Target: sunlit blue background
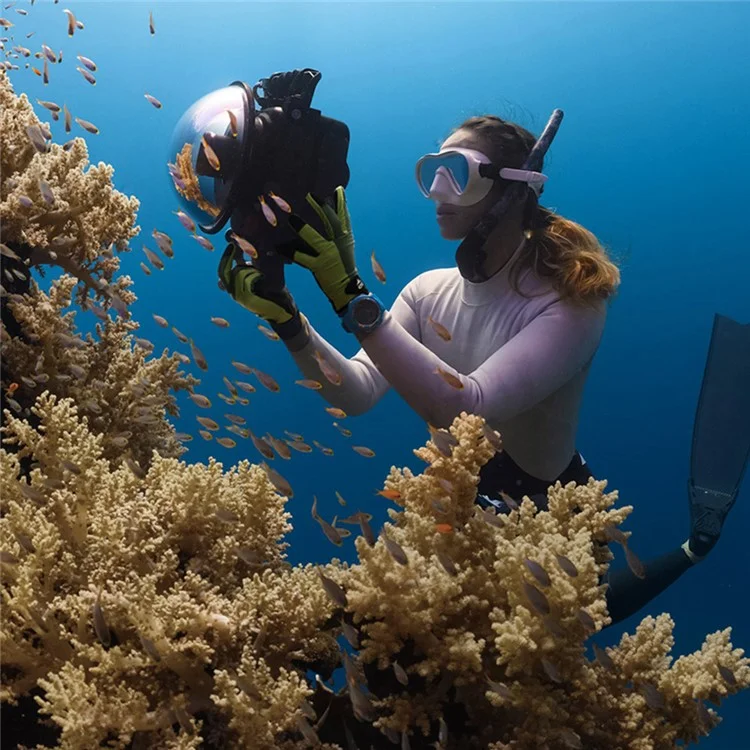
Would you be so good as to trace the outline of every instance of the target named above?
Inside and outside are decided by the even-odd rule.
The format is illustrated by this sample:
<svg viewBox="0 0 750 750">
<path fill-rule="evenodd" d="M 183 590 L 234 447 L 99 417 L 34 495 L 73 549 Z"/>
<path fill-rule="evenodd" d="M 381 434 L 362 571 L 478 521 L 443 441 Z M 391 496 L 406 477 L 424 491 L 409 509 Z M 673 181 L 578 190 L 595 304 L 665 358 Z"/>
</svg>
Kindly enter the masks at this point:
<svg viewBox="0 0 750 750">
<path fill-rule="evenodd" d="M 538 134 L 555 106 L 565 110 L 565 121 L 547 159 L 545 204 L 592 230 L 623 262 L 623 284 L 590 375 L 578 445 L 598 477 L 605 477 L 635 511 L 630 520 L 634 548 L 644 559 L 680 545 L 689 531 L 686 491 L 691 432 L 714 311 L 750 323 L 750 250 L 746 239 L 750 60 L 748 3 L 196 3 L 68 2 L 86 28 L 68 39 L 63 4 L 23 2 L 26 18 L 9 9 L 15 41 L 37 51 L 43 42 L 64 53 L 63 65 L 51 65 L 49 86 L 24 67 L 10 74 L 17 92 L 57 102 L 101 128 L 98 137 L 73 127 L 89 144 L 91 161 L 112 163 L 116 188 L 141 199 L 140 232 L 121 268 L 136 279 L 134 315 L 156 347 L 190 351 L 150 318 L 156 312 L 196 340 L 210 362 L 199 391 L 214 398 L 213 416 L 239 410 L 257 434 L 292 430 L 334 448 L 335 456 L 293 454 L 293 460 L 274 464 L 294 486 L 291 562 L 355 559 L 351 538 L 341 550 L 331 547 L 309 515 L 313 492 L 327 518 L 364 508 L 382 522 L 388 503 L 375 495 L 391 465 L 424 467 L 410 452 L 427 438 L 425 426 L 393 392 L 369 414 L 343 421 L 355 434 L 350 441 L 338 434 L 317 395 L 292 384 L 299 376 L 283 344 L 263 338 L 255 319 L 216 287 L 221 234 L 214 254 L 203 250 L 178 223 L 166 166 L 170 132 L 184 110 L 200 97 L 239 78 L 251 83 L 278 71 L 311 66 L 323 72 L 313 105 L 351 127 L 349 200 L 363 278 L 388 304 L 418 272 L 452 265 L 456 245 L 440 239 L 431 204 L 420 196 L 413 177 L 414 163 L 468 116 L 489 112 L 514 120 Z M 749 647 L 750 493 L 746 484 L 719 545 L 708 559 L 622 627 L 608 629 L 598 640 L 610 644 L 645 615 L 669 611 L 676 620 L 677 655 L 698 648 L 705 634 L 732 625 L 735 646 Z M 301 268 L 291 268 L 286 277 L 298 303 L 320 333 L 347 356 L 357 352 L 356 340 L 345 333 L 316 285 Z M 282 386 L 278 395 L 259 387 L 249 406 L 227 408 L 216 396 L 224 375 L 242 378 L 229 363 L 236 358 L 274 375 Z M 228 467 L 243 458 L 260 459 L 248 440 L 229 451 L 197 437 L 197 410 L 183 394 L 177 429 L 195 433 L 185 460 L 205 461 L 212 452 Z M 721 750 L 747 747 L 748 693 L 721 706 L 725 721 L 702 746 Z M 147 278 L 140 269 L 143 242 L 154 250 L 153 227 L 172 235 L 176 258 Z M 79 53 L 98 62 L 97 86 L 90 86 L 75 69 Z M 374 248 L 388 275 L 384 288 L 372 275 L 368 258 Z M 377 457 L 368 460 L 350 450 L 353 443 L 373 447 Z M 51 124 L 57 142 L 68 140 L 61 122 Z M 158 112 L 143 98 L 146 91 L 164 102 Z M 220 331 L 208 319 L 224 316 L 232 327 Z M 153 10 L 157 35 L 148 34 L 148 11 Z M 349 501 L 345 510 L 336 503 L 334 489 Z"/>
</svg>

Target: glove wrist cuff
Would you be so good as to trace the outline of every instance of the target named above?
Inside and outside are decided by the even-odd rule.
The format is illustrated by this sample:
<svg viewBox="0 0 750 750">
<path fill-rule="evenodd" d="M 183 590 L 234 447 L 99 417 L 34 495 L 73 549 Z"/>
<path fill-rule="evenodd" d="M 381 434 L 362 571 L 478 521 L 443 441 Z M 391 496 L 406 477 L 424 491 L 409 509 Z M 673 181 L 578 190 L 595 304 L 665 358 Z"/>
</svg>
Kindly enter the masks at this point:
<svg viewBox="0 0 750 750">
<path fill-rule="evenodd" d="M 286 342 L 298 336 L 304 329 L 299 309 L 295 309 L 294 313 L 290 319 L 284 323 L 280 323 L 273 321 L 268 321 L 270 326 L 279 336 L 282 341 Z"/>
</svg>

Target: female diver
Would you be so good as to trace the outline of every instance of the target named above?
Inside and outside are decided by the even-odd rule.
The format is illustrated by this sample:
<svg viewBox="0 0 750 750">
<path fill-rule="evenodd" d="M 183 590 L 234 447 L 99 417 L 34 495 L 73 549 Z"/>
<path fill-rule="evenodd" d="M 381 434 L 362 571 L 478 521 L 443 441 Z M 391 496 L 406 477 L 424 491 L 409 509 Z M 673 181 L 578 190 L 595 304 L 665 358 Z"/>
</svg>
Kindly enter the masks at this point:
<svg viewBox="0 0 750 750">
<path fill-rule="evenodd" d="M 591 232 L 538 204 L 546 177 L 541 172 L 542 156 L 554 136 L 556 112 L 538 142 L 525 128 L 494 116 L 471 117 L 456 129 L 435 154 L 428 154 L 417 163 L 417 180 L 424 195 L 435 202 L 440 233 L 446 240 L 464 240 L 456 255 L 458 267 L 427 270 L 405 286 L 389 311 L 368 291 L 356 271 L 353 237 L 343 187 L 327 200 L 306 196 L 325 228 L 325 237 L 293 214 L 287 218 L 300 242 L 277 249 L 286 259 L 309 269 L 349 332 L 355 333 L 363 348 L 348 360 L 325 340 L 299 312 L 285 284 L 268 283 L 268 271 L 242 263 L 239 248 L 231 241 L 218 267 L 222 286 L 243 306 L 266 320 L 280 335 L 306 379 L 320 379 L 320 367 L 313 354 L 318 351 L 343 377 L 338 387 L 324 381 L 320 393 L 325 400 L 353 416 L 371 409 L 391 386 L 430 425 L 446 428 L 461 411 L 481 415 L 502 436 L 503 448 L 482 468 L 476 503 L 507 513 L 504 496 L 517 501 L 528 495 L 543 510 L 548 486 L 556 482 L 586 484 L 592 473 L 575 445 L 583 388 L 604 329 L 607 307 L 620 282 L 619 270 Z M 726 492 L 690 483 L 692 535 L 683 545 L 634 571 L 628 568 L 608 574 L 607 604 L 614 623 L 636 612 L 709 552 L 735 499 L 745 462 L 741 462 Z M 745 362 L 750 360 L 745 332 Z"/>
</svg>

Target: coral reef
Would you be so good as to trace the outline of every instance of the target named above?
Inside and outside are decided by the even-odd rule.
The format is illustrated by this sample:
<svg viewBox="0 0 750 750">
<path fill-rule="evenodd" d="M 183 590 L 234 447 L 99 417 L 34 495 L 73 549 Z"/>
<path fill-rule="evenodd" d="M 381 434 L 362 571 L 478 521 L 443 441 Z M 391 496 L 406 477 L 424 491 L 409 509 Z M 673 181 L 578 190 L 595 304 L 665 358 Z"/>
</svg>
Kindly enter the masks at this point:
<svg viewBox="0 0 750 750">
<path fill-rule="evenodd" d="M 421 475 L 393 470 L 385 486 L 401 505 L 378 538 L 357 537 L 357 565 L 289 566 L 285 561 L 283 536 L 290 528 L 285 498 L 277 493 L 260 467 L 243 462 L 226 473 L 218 462 L 195 466 L 155 454 L 146 473 L 122 465 L 114 469 L 72 401 L 43 393 L 33 406 L 39 428 L 10 415 L 5 429 L 0 457 L 0 547 L 3 567 L 2 700 L 12 702 L 38 685 L 40 710 L 60 728 L 59 747 L 190 747 L 304 748 L 317 737 L 329 747 L 345 747 L 346 738 L 363 745 L 409 736 L 411 747 L 425 747 L 447 734 L 443 747 L 516 748 L 564 747 L 668 748 L 678 739 L 696 740 L 719 720 L 708 706 L 750 684 L 750 662 L 729 643 L 729 630 L 709 636 L 700 652 L 670 662 L 672 619 L 647 617 L 620 645 L 586 659 L 585 640 L 608 621 L 600 579 L 608 563 L 597 560 L 608 526 L 619 524 L 631 509 L 614 507 L 617 493 L 604 493 L 604 482 L 550 488 L 550 510 L 537 514 L 529 499 L 505 518 L 490 517 L 472 503 L 480 466 L 493 454 L 479 417 L 461 415 L 450 430 L 457 444 L 448 458 L 430 443 L 418 453 L 431 464 Z M 343 662 L 347 688 L 336 692 L 324 682 Z M 34 468 L 22 479 L 19 456 L 30 455 Z M 342 649 L 336 640 L 344 633 L 358 649 Z M 314 685 L 306 677 L 308 669 L 320 674 Z"/>
<path fill-rule="evenodd" d="M 750 660 L 730 643 L 730 629 L 709 635 L 700 652 L 674 659 L 671 617 L 647 618 L 615 647 L 587 652 L 589 638 L 609 623 L 602 583 L 611 556 L 606 544 L 630 512 L 603 481 L 549 488 L 549 509 L 540 513 L 529 499 L 502 518 L 475 505 L 479 470 L 501 446 L 479 416 L 463 414 L 414 453 L 427 464 L 422 474 L 392 468 L 382 493 L 399 506 L 377 536 L 361 512 L 356 564 L 289 565 L 283 536 L 291 529 L 286 503 L 263 468 L 244 461 L 226 471 L 221 463 L 186 464 L 169 418 L 177 413 L 173 392 L 198 383 L 178 370 L 178 355 L 150 359 L 147 342 L 133 339 L 131 279 L 115 274 L 134 227 L 137 202 L 114 191 L 107 164 L 86 170 L 86 145 L 77 138 L 67 149 L 50 143 L 24 96 L 16 97 L 0 71 L 3 256 L 3 407 L 0 437 L 0 641 L 3 715 L 22 725 L 17 746 L 80 748 L 240 748 L 274 749 L 382 747 L 556 750 L 564 748 L 663 749 L 704 736 L 720 720 L 714 707 L 750 683 Z M 32 274 L 51 264 L 66 272 L 42 289 Z M 90 311 L 99 317 L 94 333 L 79 335 L 76 317 Z"/>
<path fill-rule="evenodd" d="M 70 397 L 90 415 L 90 427 L 103 436 L 106 456 L 117 462 L 127 456 L 138 463 L 149 463 L 154 448 L 165 456 L 178 456 L 184 451 L 165 417 L 178 415 L 173 392 L 190 388 L 198 381 L 178 369 L 184 359 L 175 354 L 146 360 L 150 343 L 137 339 L 139 346 L 132 347 L 139 324 L 129 318 L 128 305 L 135 301 L 130 276 L 116 276 L 121 261 L 115 252 L 129 250 L 127 243 L 140 230 L 134 223 L 139 202 L 116 191 L 111 184 L 113 168 L 103 163 L 87 169 L 88 153 L 84 139 L 73 139 L 69 149 L 47 141 L 48 128 L 38 120 L 25 94 L 15 95 L 5 72 L 0 72 L 0 221 L 2 225 L 2 385 L 0 405 L 26 416 L 35 397 L 45 389 L 60 397 Z M 76 331 L 76 317 L 88 311 L 97 317 L 96 334 L 83 337 Z M 67 272 L 44 289 L 31 277 L 34 270 L 42 276 L 49 265 Z M 118 312 L 113 320 L 108 313 L 112 307 Z M 70 306 L 75 296 L 79 312 Z"/>
</svg>

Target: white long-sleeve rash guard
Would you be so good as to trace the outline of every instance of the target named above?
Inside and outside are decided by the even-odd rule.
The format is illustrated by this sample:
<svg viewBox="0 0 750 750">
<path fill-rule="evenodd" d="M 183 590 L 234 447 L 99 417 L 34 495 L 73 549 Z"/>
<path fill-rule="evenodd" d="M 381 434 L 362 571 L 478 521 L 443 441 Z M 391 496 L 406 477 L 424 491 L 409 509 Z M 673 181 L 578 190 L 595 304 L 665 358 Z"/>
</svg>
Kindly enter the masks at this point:
<svg viewBox="0 0 750 750">
<path fill-rule="evenodd" d="M 606 302 L 587 308 L 563 301 L 548 282 L 527 269 L 520 274 L 519 286 L 529 299 L 511 289 L 508 273 L 516 254 L 491 280 L 477 284 L 466 281 L 456 268 L 430 270 L 419 275 L 402 290 L 380 327 L 362 339 L 362 349 L 348 360 L 310 326 L 310 341 L 292 355 L 303 374 L 324 384 L 319 392 L 326 401 L 353 416 L 371 410 L 391 385 L 424 420 L 438 427 L 448 426 L 461 411 L 482 416 L 502 435 L 505 451 L 523 470 L 540 479 L 552 482 L 566 467 L 574 455 L 578 417 L 585 380 L 602 335 L 606 316 Z M 317 350 L 341 373 L 343 380 L 338 387 L 326 381 L 312 353 Z M 464 388 L 456 390 L 435 372 L 439 367 L 458 376 Z M 442 324 L 452 335 L 451 341 L 442 340 L 428 318 Z"/>
</svg>

